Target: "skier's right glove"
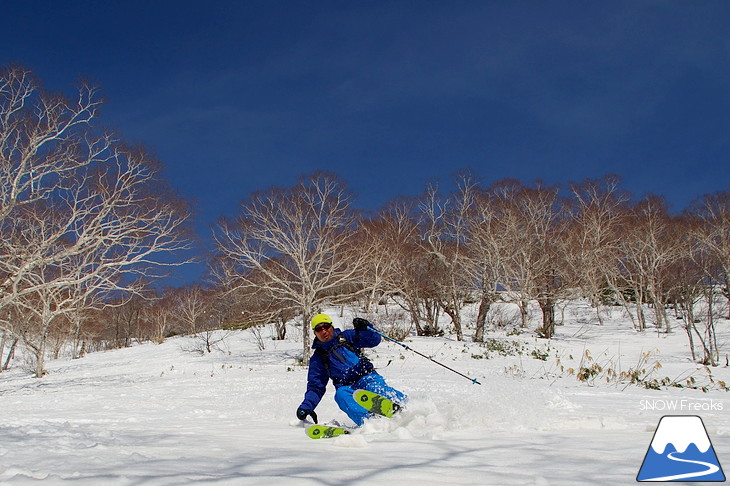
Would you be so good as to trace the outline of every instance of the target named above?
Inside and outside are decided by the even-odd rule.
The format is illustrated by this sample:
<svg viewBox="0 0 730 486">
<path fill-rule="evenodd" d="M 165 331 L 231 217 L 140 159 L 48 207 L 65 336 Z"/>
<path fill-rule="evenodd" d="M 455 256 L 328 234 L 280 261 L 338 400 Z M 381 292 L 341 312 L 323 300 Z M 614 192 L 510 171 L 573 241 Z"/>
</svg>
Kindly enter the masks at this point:
<svg viewBox="0 0 730 486">
<path fill-rule="evenodd" d="M 301 420 L 305 420 L 307 416 L 311 416 L 312 419 L 315 424 L 319 423 L 318 422 L 316 413 L 312 410 L 305 409 L 301 408 L 299 408 L 296 413 L 298 419 Z"/>
</svg>

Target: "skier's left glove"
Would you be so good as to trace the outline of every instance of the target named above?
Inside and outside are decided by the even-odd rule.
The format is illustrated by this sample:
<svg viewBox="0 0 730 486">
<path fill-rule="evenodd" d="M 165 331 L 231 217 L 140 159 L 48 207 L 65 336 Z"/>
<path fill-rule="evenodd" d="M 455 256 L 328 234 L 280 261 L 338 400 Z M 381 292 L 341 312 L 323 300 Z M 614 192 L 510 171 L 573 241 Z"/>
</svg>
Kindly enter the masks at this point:
<svg viewBox="0 0 730 486">
<path fill-rule="evenodd" d="M 367 319 L 357 317 L 353 319 L 353 326 L 355 330 L 362 331 L 368 330 L 374 327 L 372 325 Z"/>
<path fill-rule="evenodd" d="M 305 409 L 301 408 L 299 408 L 296 413 L 298 419 L 301 420 L 305 420 L 307 416 L 311 416 L 312 420 L 317 425 L 318 421 L 316 413 L 312 410 Z"/>
</svg>

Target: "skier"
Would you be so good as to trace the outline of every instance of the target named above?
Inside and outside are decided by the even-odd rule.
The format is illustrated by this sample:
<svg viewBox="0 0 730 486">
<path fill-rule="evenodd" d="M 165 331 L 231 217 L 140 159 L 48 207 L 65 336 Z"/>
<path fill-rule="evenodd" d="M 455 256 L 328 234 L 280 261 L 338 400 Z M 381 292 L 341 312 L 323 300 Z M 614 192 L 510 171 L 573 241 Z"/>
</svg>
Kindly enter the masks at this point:
<svg viewBox="0 0 730 486">
<path fill-rule="evenodd" d="M 361 352 L 362 348 L 376 347 L 381 341 L 381 335 L 371 329 L 371 324 L 364 318 L 353 318 L 353 329 L 343 331 L 333 327 L 332 320 L 327 314 L 317 314 L 310 322 L 316 337 L 312 346 L 314 350 L 309 362 L 307 390 L 303 400 L 296 413 L 298 419 L 303 420 L 309 415 L 317 425 L 317 416 L 314 410 L 325 394 L 327 382 L 331 379 L 336 389 L 334 398 L 339 407 L 360 427 L 371 413 L 357 403 L 353 396 L 354 390 L 363 389 L 376 393 L 398 403 L 404 402 L 407 397 L 401 392 L 389 386 L 381 375 L 376 372 L 372 364 Z"/>
</svg>

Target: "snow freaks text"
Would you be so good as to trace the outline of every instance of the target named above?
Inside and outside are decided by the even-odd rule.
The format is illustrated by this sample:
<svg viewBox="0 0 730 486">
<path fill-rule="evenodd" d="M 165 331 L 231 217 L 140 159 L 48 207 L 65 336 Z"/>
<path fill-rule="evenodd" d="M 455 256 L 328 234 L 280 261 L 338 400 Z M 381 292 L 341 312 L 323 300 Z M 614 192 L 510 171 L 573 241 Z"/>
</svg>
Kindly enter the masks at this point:
<svg viewBox="0 0 730 486">
<path fill-rule="evenodd" d="M 639 406 L 641 411 L 651 410 L 662 411 L 692 412 L 711 411 L 720 411 L 724 410 L 724 405 L 723 401 L 715 400 L 706 400 L 700 401 L 684 399 L 641 399 Z"/>
</svg>

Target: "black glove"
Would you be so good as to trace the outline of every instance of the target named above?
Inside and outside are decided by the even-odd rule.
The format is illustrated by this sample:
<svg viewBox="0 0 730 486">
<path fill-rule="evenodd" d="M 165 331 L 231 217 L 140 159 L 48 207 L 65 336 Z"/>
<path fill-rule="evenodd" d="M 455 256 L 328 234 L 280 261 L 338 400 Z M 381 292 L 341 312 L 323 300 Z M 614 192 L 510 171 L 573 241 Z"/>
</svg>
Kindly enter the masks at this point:
<svg viewBox="0 0 730 486">
<path fill-rule="evenodd" d="M 371 323 L 367 320 L 362 318 L 357 317 L 353 319 L 353 326 L 355 330 L 361 331 L 368 330 L 373 327 Z"/>
<path fill-rule="evenodd" d="M 307 416 L 311 416 L 312 420 L 317 425 L 318 421 L 316 413 L 312 410 L 305 409 L 301 408 L 299 408 L 296 413 L 298 419 L 301 420 L 305 420 Z"/>
</svg>

